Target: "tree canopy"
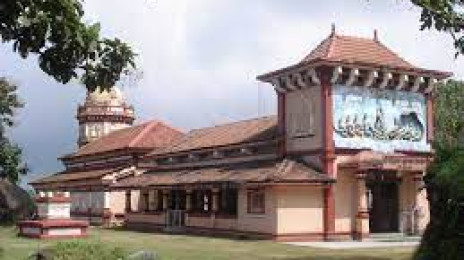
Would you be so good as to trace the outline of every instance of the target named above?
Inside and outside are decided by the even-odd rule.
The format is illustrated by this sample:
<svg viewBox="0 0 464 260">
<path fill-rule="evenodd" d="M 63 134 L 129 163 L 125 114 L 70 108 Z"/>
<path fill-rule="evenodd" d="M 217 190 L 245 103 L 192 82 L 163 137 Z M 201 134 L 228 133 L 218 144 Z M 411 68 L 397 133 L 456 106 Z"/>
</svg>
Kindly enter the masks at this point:
<svg viewBox="0 0 464 260">
<path fill-rule="evenodd" d="M 7 128 L 14 125 L 14 117 L 16 110 L 22 107 L 23 105 L 20 101 L 16 93 L 17 86 L 10 83 L 4 78 L 0 78 L 0 178 L 7 178 L 13 183 L 17 183 L 19 180 L 21 175 L 27 173 L 27 168 L 23 163 L 21 157 L 21 149 L 7 138 L 6 133 Z"/>
<path fill-rule="evenodd" d="M 99 86 L 106 89 L 112 87 L 120 78 L 122 74 L 135 67 L 134 59 L 135 55 L 130 46 L 117 38 L 113 39 L 105 38 L 100 35 L 100 27 L 99 23 L 88 24 L 83 21 L 84 12 L 82 4 L 83 0 L 1 0 L 0 5 L 0 37 L 3 42 L 12 42 L 13 51 L 18 53 L 23 59 L 32 54 L 38 55 L 38 62 L 41 69 L 61 83 L 67 83 L 73 79 L 80 79 L 90 91 Z"/>
<path fill-rule="evenodd" d="M 438 31 L 446 32 L 452 36 L 454 41 L 454 46 L 456 50 L 456 56 L 460 54 L 464 54 L 464 0 L 411 0 L 411 2 L 422 9 L 420 21 L 421 21 L 421 30 L 434 28 Z"/>
<path fill-rule="evenodd" d="M 436 89 L 434 105 L 435 133 L 435 146 L 440 146 L 442 149 L 447 147 L 453 149 L 458 145 L 462 138 L 461 134 L 464 129 L 464 82 L 452 80 L 450 80 L 445 83 L 438 85 Z"/>
<path fill-rule="evenodd" d="M 425 184 L 430 205 L 430 221 L 423 236 L 421 244 L 413 259 L 419 260 L 438 259 L 459 259 L 464 253 L 464 138 L 464 82 L 451 80 L 436 87 L 434 111 L 435 115 L 435 138 L 434 143 L 435 155 L 434 162 L 429 168 L 425 177 Z"/>
</svg>

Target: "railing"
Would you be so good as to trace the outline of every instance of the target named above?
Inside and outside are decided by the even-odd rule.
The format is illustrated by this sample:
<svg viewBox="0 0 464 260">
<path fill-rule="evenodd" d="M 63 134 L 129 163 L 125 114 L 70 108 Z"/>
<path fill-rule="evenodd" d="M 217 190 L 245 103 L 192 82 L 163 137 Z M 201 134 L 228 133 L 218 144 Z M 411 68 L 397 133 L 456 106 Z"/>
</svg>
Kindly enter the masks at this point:
<svg viewBox="0 0 464 260">
<path fill-rule="evenodd" d="M 172 230 L 181 228 L 185 226 L 185 211 L 183 210 L 167 210 L 166 213 L 166 219 L 165 224 L 166 222 L 166 228 Z"/>
</svg>

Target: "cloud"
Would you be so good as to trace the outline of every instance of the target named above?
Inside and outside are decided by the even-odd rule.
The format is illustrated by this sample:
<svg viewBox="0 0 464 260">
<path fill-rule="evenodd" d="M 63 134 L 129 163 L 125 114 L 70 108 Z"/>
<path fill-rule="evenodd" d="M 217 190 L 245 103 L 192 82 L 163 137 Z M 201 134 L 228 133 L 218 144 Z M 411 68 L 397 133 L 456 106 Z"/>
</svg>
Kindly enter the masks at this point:
<svg viewBox="0 0 464 260">
<path fill-rule="evenodd" d="M 158 118 L 184 130 L 273 113 L 276 111 L 276 101 L 272 87 L 255 80 L 256 75 L 297 62 L 329 34 L 331 23 L 336 23 L 337 33 L 367 37 L 373 37 L 373 30 L 377 29 L 382 42 L 412 63 L 425 68 L 453 71 L 458 79 L 464 77 L 462 57 L 455 61 L 451 38 L 447 35 L 431 31 L 419 31 L 420 11 L 406 1 L 358 1 L 257 0 L 253 1 L 237 0 L 101 0 L 97 1 L 85 1 L 86 19 L 90 22 L 100 21 L 102 25 L 102 32 L 109 37 L 118 37 L 130 43 L 138 53 L 138 65 L 143 71 L 143 78 L 136 87 L 124 89 L 129 99 L 135 106 L 139 121 Z M 83 100 L 85 92 L 78 85 L 64 86 L 58 84 L 41 72 L 33 59 L 23 60 L 11 53 L 11 46 L 5 45 L 0 48 L 2 59 L 0 63 L 0 74 L 9 76 L 20 83 L 20 92 L 28 105 L 19 116 L 19 125 L 11 134 L 25 149 L 27 160 L 31 163 L 33 174 L 54 171 L 60 167 L 56 157 L 74 150 L 77 137 L 77 122 L 75 118 L 77 104 Z"/>
</svg>

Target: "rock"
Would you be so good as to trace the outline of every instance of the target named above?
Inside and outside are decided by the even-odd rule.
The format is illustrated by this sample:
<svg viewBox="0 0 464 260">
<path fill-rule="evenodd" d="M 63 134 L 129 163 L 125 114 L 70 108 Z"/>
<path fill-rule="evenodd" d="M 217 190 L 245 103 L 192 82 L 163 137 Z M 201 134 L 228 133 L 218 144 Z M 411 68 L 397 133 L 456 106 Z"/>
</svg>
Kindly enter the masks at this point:
<svg viewBox="0 0 464 260">
<path fill-rule="evenodd" d="M 34 214 L 35 210 L 35 205 L 32 197 L 28 193 L 27 191 L 5 179 L 0 178 L 0 222 L 9 220 L 28 219 Z"/>
<path fill-rule="evenodd" d="M 157 255 L 156 252 L 148 251 L 139 251 L 134 253 L 130 255 L 129 255 L 128 259 L 133 260 L 155 260 L 157 259 Z"/>
</svg>

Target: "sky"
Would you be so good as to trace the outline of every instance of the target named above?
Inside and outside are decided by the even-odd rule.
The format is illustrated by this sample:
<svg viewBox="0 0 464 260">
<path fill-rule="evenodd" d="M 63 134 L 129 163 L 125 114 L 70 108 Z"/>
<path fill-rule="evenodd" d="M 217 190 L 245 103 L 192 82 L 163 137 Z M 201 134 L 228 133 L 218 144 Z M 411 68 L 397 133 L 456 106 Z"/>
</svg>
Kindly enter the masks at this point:
<svg viewBox="0 0 464 260">
<path fill-rule="evenodd" d="M 456 79 L 464 78 L 464 57 L 455 58 L 452 39 L 448 35 L 432 31 L 419 31 L 420 11 L 405 0 L 327 0 L 323 1 L 295 0 L 137 0 L 85 0 L 86 22 L 101 22 L 103 36 L 120 38 L 130 44 L 138 54 L 137 65 L 143 76 L 136 84 L 125 84 L 121 86 L 129 102 L 135 106 L 138 122 L 157 119 L 186 131 L 191 129 L 276 113 L 276 99 L 272 87 L 256 80 L 257 75 L 298 62 L 330 33 L 331 24 L 335 23 L 337 34 L 365 37 L 373 37 L 373 31 L 377 28 L 380 41 L 410 62 L 420 67 L 453 72 Z M 19 85 L 19 94 L 26 105 L 17 115 L 17 126 L 10 130 L 10 135 L 22 148 L 31 172 L 23 179 L 24 183 L 63 169 L 56 157 L 73 152 L 76 148 L 77 132 L 76 108 L 85 98 L 85 88 L 76 82 L 65 85 L 57 83 L 39 69 L 35 56 L 23 59 L 13 52 L 10 44 L 0 45 L 0 75 Z"/>
</svg>

